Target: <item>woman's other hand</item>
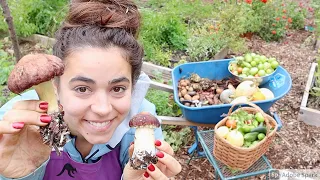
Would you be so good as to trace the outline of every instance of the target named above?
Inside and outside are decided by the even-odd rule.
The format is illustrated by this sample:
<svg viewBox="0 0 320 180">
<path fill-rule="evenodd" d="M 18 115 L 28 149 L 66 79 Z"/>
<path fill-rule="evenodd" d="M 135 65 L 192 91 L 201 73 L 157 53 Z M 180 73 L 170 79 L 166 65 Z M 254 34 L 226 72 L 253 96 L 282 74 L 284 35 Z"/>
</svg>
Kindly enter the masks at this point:
<svg viewBox="0 0 320 180">
<path fill-rule="evenodd" d="M 2 120 L 0 120 L 0 174 L 5 177 L 10 178 L 17 178 L 26 176 L 35 170 L 50 157 L 51 148 L 43 143 L 42 138 L 39 132 L 39 126 L 46 126 L 51 121 L 51 117 L 46 114 L 48 106 L 47 102 L 32 100 L 28 100 L 26 101 L 20 101 L 15 104 L 11 110 L 7 111 Z"/>
</svg>

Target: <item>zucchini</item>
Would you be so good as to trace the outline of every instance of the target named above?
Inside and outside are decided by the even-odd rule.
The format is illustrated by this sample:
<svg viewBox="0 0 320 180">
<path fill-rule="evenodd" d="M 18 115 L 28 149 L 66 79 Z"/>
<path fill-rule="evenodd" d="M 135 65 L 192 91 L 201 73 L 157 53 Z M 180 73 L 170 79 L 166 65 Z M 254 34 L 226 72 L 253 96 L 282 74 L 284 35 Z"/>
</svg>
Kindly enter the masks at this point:
<svg viewBox="0 0 320 180">
<path fill-rule="evenodd" d="M 251 132 L 244 135 L 244 140 L 250 142 L 252 142 L 256 140 L 259 133 L 260 132 Z"/>
<path fill-rule="evenodd" d="M 252 128 L 250 132 L 255 132 L 262 133 L 266 134 L 267 130 L 268 129 L 264 126 L 260 127 L 262 126 L 259 126 L 257 127 L 253 129 Z"/>
</svg>

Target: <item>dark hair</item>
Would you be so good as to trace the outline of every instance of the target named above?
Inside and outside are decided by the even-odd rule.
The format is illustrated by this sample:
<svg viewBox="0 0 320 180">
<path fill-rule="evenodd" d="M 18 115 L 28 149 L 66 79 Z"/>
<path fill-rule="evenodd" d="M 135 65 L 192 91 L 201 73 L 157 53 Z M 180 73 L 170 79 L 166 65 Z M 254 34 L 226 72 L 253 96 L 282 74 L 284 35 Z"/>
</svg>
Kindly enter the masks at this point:
<svg viewBox="0 0 320 180">
<path fill-rule="evenodd" d="M 132 67 L 132 81 L 134 85 L 140 74 L 142 64 L 143 50 L 142 46 L 138 43 L 137 38 L 140 25 L 140 14 L 136 5 L 132 1 L 126 0 L 73 0 L 70 5 L 69 12 L 65 21 L 61 28 L 56 32 L 56 42 L 53 48 L 53 54 L 59 58 L 64 59 L 71 53 L 79 48 L 92 47 L 103 48 L 118 47 L 123 50 L 123 53 Z"/>
</svg>

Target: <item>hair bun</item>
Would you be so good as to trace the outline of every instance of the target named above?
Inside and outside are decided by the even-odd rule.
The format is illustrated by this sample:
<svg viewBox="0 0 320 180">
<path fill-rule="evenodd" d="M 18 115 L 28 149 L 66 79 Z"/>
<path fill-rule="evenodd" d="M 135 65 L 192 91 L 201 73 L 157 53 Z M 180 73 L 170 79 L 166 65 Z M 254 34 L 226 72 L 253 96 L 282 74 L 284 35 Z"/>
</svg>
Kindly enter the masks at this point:
<svg viewBox="0 0 320 180">
<path fill-rule="evenodd" d="M 136 5 L 132 1 L 128 0 L 72 0 L 70 6 L 69 13 L 66 19 L 64 27 L 74 27 L 90 25 L 94 25 L 103 27 L 120 28 L 126 29 L 126 31 L 136 36 L 140 25 L 140 14 Z"/>
</svg>

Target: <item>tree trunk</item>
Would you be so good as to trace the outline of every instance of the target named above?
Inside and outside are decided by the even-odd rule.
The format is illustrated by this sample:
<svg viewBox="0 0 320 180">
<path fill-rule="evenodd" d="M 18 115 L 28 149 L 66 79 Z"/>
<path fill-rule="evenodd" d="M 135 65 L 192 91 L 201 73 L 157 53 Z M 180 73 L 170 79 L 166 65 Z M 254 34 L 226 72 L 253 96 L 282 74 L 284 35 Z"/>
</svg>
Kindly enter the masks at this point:
<svg viewBox="0 0 320 180">
<path fill-rule="evenodd" d="M 6 1 L 7 0 L 0 0 L 0 2 L 3 12 L 6 22 L 7 22 L 10 35 L 11 40 L 13 45 L 14 54 L 16 58 L 16 62 L 18 62 L 21 56 L 19 48 L 19 46 L 16 34 L 14 27 L 13 20 L 12 16 L 11 16 L 9 7 Z"/>
</svg>

